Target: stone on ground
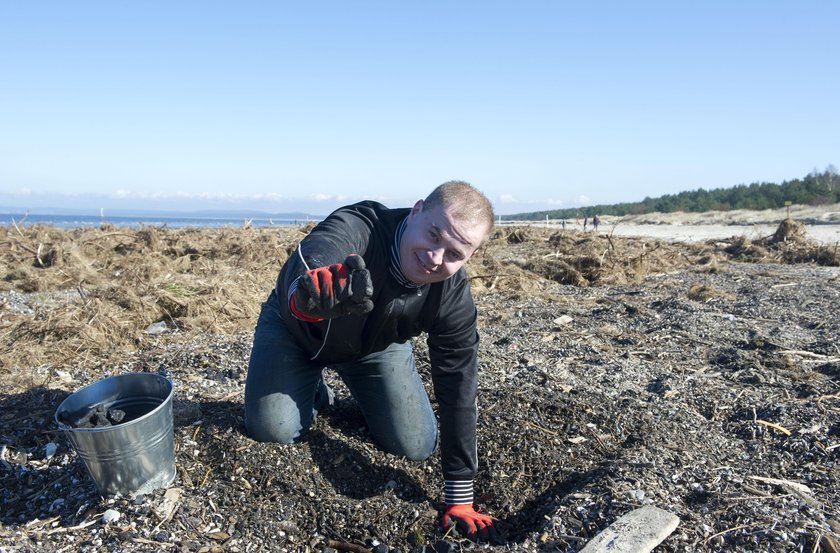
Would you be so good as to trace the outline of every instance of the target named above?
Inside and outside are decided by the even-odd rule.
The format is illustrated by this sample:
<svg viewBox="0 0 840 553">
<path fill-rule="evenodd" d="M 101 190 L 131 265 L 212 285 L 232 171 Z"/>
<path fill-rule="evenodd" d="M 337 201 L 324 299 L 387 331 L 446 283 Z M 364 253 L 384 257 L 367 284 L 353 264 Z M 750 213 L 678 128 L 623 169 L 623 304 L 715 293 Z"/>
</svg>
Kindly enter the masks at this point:
<svg viewBox="0 0 840 553">
<path fill-rule="evenodd" d="M 679 523 L 679 519 L 676 515 L 651 505 L 647 505 L 625 514 L 591 540 L 581 551 L 581 553 L 646 553 L 651 551 L 674 531 Z"/>
</svg>

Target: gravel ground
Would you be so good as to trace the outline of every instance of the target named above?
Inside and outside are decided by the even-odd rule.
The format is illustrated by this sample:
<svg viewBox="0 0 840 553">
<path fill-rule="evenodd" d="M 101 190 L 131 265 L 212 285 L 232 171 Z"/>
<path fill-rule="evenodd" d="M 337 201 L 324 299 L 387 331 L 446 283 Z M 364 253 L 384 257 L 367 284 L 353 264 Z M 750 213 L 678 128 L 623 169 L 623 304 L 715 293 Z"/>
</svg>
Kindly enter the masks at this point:
<svg viewBox="0 0 840 553">
<path fill-rule="evenodd" d="M 835 551 L 840 522 L 838 481 L 840 448 L 840 317 L 840 269 L 834 267 L 725 262 L 652 274 L 636 283 L 578 287 L 543 279 L 532 289 L 477 291 L 481 330 L 479 420 L 481 470 L 476 485 L 479 506 L 500 518 L 508 536 L 505 545 L 473 544 L 442 533 L 434 523 L 443 498 L 438 456 L 417 464 L 380 452 L 371 441 L 361 411 L 332 373 L 325 373 L 339 399 L 298 445 L 286 446 L 253 442 L 243 432 L 242 401 L 251 333 L 149 335 L 118 362 L 106 356 L 79 367 L 58 368 L 31 360 L 32 386 L 1 395 L 0 438 L 2 445 L 0 539 L 1 551 L 479 551 L 574 552 L 625 512 L 650 503 L 681 517 L 679 527 L 655 551 Z M 173 379 L 177 477 L 173 485 L 141 497 L 100 497 L 82 464 L 52 420 L 56 406 L 73 390 L 106 376 L 127 371 L 165 372 Z M 38 296 L 6 293 L 3 300 L 24 317 Z M 431 394 L 425 343 L 415 342 L 420 369 Z"/>
</svg>

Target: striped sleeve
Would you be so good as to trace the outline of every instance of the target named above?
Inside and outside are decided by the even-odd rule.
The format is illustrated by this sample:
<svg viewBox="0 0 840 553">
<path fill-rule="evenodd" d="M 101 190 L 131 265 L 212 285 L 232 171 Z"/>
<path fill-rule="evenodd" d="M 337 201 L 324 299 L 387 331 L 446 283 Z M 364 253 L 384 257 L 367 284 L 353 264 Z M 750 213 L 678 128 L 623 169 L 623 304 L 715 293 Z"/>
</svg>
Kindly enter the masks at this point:
<svg viewBox="0 0 840 553">
<path fill-rule="evenodd" d="M 447 505 L 462 504 L 473 504 L 473 480 L 445 480 L 445 502 Z"/>
</svg>

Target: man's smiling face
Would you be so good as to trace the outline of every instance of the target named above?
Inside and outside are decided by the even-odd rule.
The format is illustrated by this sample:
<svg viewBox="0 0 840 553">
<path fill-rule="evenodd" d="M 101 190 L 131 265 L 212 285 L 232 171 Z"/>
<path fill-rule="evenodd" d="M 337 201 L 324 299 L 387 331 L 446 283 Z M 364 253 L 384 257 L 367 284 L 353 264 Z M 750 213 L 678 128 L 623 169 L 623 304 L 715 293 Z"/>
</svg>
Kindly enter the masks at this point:
<svg viewBox="0 0 840 553">
<path fill-rule="evenodd" d="M 484 227 L 479 224 L 463 222 L 453 217 L 451 209 L 440 205 L 423 210 L 423 200 L 417 202 L 410 212 L 400 246 L 400 260 L 404 276 L 416 284 L 428 284 L 442 281 L 454 275 L 469 259 L 480 245 L 484 237 Z"/>
</svg>

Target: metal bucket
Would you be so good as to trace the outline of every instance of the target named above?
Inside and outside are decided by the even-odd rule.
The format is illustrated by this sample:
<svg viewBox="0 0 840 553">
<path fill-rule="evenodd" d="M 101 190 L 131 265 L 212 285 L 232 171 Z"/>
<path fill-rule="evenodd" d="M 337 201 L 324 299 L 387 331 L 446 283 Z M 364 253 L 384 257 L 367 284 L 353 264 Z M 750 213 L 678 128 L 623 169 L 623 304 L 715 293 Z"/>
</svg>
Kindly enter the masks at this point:
<svg viewBox="0 0 840 553">
<path fill-rule="evenodd" d="M 127 373 L 95 382 L 73 393 L 60 404 L 55 414 L 55 419 L 84 463 L 102 495 L 117 494 L 145 494 L 171 483 L 176 478 L 172 405 L 173 387 L 171 381 L 159 375 L 150 373 Z M 93 407 L 102 405 L 107 409 L 116 409 L 126 413 L 123 421 L 112 426 L 89 428 L 73 427 L 72 422 L 84 417 Z"/>
</svg>

